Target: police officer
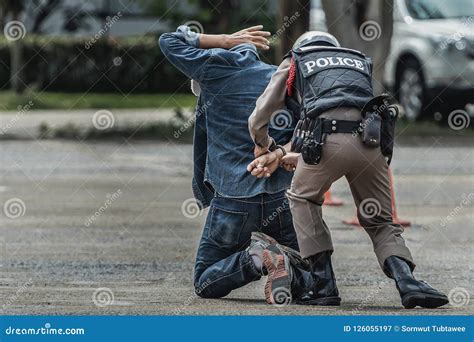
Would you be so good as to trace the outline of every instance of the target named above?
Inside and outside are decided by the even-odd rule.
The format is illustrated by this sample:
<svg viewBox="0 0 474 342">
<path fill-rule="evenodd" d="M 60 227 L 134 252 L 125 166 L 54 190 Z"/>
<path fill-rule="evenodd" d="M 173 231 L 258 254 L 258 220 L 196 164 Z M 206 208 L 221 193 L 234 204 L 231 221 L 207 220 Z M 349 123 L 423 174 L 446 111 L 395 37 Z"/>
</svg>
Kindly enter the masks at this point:
<svg viewBox="0 0 474 342">
<path fill-rule="evenodd" d="M 403 228 L 393 222 L 387 160 L 382 153 L 384 149 L 378 148 L 386 130 L 382 129 L 381 122 L 390 112 L 385 105 L 373 106 L 373 94 L 371 80 L 372 62 L 359 51 L 342 48 L 335 37 L 325 32 L 311 31 L 300 36 L 273 76 L 268 86 L 257 102 L 256 107 L 249 120 L 249 130 L 255 144 L 256 155 L 277 150 L 285 155 L 285 147 L 276 146 L 268 134 L 268 125 L 274 114 L 283 108 L 287 95 L 295 99 L 300 103 L 301 116 L 291 144 L 292 151 L 301 152 L 288 196 L 302 256 L 309 260 L 315 285 L 304 303 L 315 305 L 340 305 L 340 299 L 331 262 L 333 246 L 330 232 L 322 216 L 322 206 L 325 192 L 329 190 L 332 183 L 344 176 L 348 181 L 356 206 L 359 222 L 371 238 L 378 261 L 385 274 L 394 280 L 405 308 L 421 307 L 434 308 L 448 303 L 447 297 L 424 282 L 416 280 L 412 273 L 415 267 L 412 256 L 402 237 Z M 362 113 L 366 116 L 363 122 Z"/>
</svg>

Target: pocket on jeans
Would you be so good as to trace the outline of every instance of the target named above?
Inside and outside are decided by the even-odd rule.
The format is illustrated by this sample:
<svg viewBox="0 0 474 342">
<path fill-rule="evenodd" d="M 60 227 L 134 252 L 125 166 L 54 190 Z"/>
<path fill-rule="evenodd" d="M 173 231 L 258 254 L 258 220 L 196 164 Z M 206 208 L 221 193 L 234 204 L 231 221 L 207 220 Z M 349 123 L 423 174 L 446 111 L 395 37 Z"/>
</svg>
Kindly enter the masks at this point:
<svg viewBox="0 0 474 342">
<path fill-rule="evenodd" d="M 247 220 L 248 214 L 247 212 L 242 212 L 232 211 L 216 207 L 212 207 L 212 212 L 209 236 L 211 240 L 219 246 L 225 248 L 231 248 L 239 245 L 241 233 Z"/>
</svg>

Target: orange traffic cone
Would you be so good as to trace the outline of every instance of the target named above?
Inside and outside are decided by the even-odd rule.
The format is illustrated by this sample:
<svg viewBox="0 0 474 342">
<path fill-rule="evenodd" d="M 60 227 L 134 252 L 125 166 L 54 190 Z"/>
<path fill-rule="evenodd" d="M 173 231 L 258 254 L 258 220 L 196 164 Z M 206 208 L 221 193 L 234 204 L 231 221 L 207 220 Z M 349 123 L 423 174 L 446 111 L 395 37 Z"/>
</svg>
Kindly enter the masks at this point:
<svg viewBox="0 0 474 342">
<path fill-rule="evenodd" d="M 391 192 L 391 198 L 392 212 L 393 222 L 399 224 L 404 227 L 408 227 L 411 226 L 411 222 L 407 220 L 400 219 L 398 216 L 396 207 L 394 190 L 393 183 L 393 178 L 391 170 L 389 169 L 390 188 Z M 356 226 L 360 226 L 359 220 L 358 219 L 356 215 L 355 217 L 354 217 L 350 219 L 346 219 L 342 221 L 345 224 Z"/>
<path fill-rule="evenodd" d="M 394 190 L 393 183 L 393 176 L 391 171 L 389 168 L 389 174 L 391 193 L 392 215 L 394 223 L 400 224 L 400 225 L 404 227 L 408 227 L 411 226 L 411 222 L 407 220 L 400 219 L 398 216 L 396 207 Z"/>
<path fill-rule="evenodd" d="M 334 198 L 333 199 L 330 191 L 327 191 L 324 195 L 324 200 L 323 204 L 329 206 L 341 206 L 345 203 L 340 199 Z"/>
<path fill-rule="evenodd" d="M 342 220 L 343 223 L 349 225 L 356 226 L 360 227 L 360 224 L 358 219 L 357 216 L 354 216 L 354 217 L 350 219 L 346 219 Z"/>
</svg>

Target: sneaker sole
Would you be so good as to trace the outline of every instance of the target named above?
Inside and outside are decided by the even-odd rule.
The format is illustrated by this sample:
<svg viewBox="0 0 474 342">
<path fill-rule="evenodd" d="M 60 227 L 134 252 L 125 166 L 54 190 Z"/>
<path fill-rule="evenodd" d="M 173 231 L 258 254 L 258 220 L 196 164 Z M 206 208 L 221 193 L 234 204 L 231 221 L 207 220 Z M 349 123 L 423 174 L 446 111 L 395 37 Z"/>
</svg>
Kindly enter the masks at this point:
<svg viewBox="0 0 474 342">
<path fill-rule="evenodd" d="M 268 277 L 265 284 L 264 291 L 267 304 L 280 305 L 288 305 L 291 301 L 290 275 L 286 268 L 285 257 L 283 254 L 276 254 L 265 250 L 263 256 L 263 262 L 268 271 Z"/>
<path fill-rule="evenodd" d="M 287 246 L 279 244 L 275 239 L 261 232 L 252 232 L 252 239 L 259 240 L 264 242 L 269 245 L 277 245 L 278 248 L 284 252 L 289 256 L 291 262 L 297 266 L 304 269 L 304 270 L 309 271 L 309 263 L 303 259 L 298 251 L 291 248 Z"/>
<path fill-rule="evenodd" d="M 427 294 L 420 292 L 413 292 L 407 294 L 403 296 L 402 300 L 402 304 L 405 309 L 412 309 L 418 306 L 425 308 L 436 308 L 444 305 L 450 302 L 449 301 L 446 296 L 439 295 Z"/>
</svg>

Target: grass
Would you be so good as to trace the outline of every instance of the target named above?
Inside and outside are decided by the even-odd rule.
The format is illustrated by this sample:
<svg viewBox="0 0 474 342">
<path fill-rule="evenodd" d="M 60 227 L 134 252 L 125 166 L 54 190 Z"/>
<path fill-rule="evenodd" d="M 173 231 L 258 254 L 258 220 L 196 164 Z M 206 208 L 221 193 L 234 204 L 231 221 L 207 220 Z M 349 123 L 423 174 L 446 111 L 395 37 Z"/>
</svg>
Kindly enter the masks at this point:
<svg viewBox="0 0 474 342">
<path fill-rule="evenodd" d="M 174 108 L 193 107 L 197 99 L 191 94 L 132 94 L 125 96 L 120 94 L 100 93 L 70 93 L 48 92 L 29 92 L 19 95 L 9 91 L 0 91 L 0 111 L 15 111 L 32 101 L 31 110 L 49 109 L 64 110 L 84 109 L 111 108 L 119 109 L 136 108 Z"/>
</svg>

